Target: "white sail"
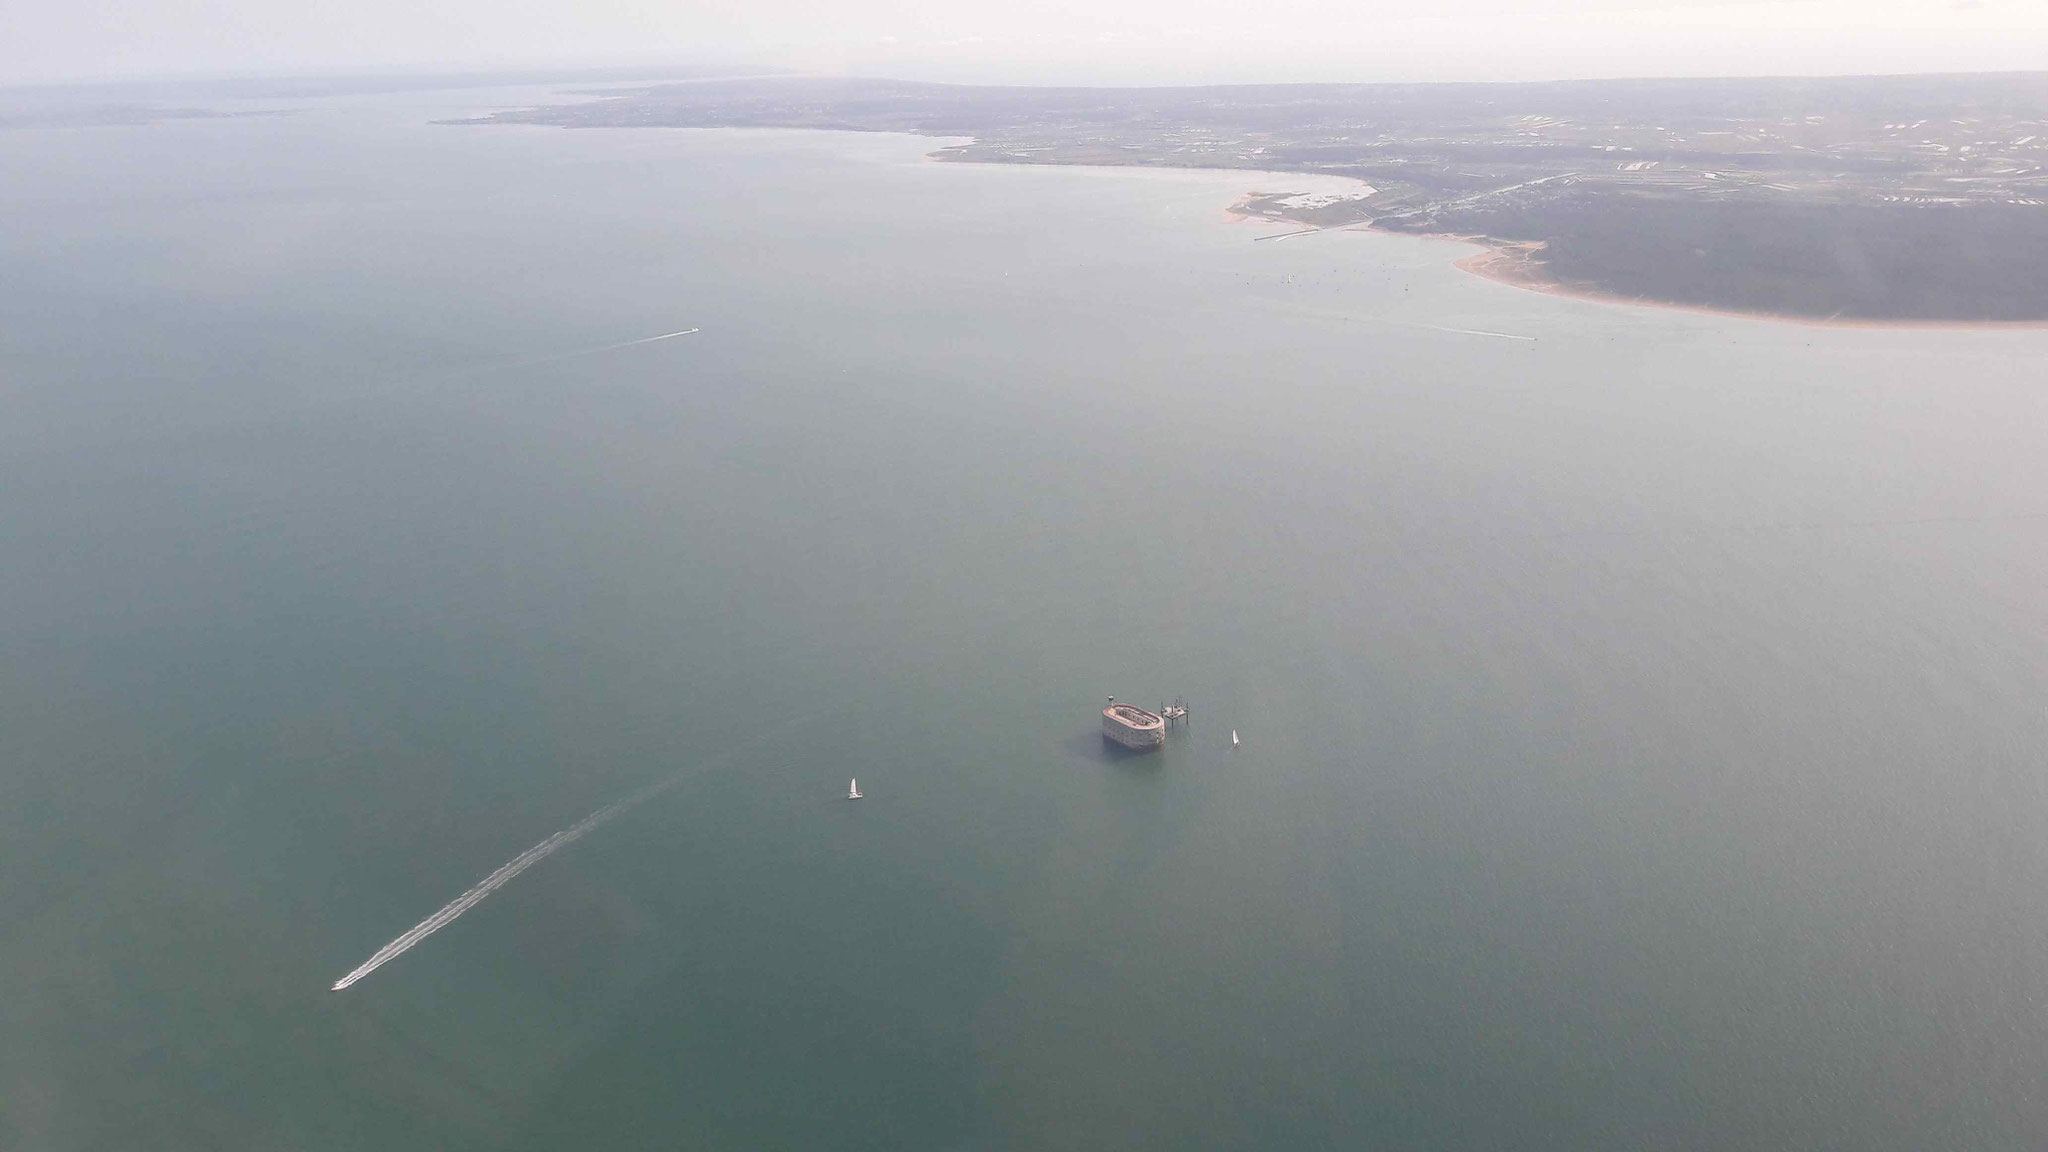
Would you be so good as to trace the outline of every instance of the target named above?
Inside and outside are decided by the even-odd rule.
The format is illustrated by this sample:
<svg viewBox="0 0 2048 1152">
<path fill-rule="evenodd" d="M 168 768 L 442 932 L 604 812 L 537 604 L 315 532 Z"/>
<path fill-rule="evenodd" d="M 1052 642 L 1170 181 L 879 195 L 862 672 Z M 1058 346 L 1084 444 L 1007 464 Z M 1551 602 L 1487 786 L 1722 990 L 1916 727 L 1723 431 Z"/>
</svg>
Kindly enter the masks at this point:
<svg viewBox="0 0 2048 1152">
<path fill-rule="evenodd" d="M 850 781 L 848 799 L 855 799 L 862 798 L 862 795 L 857 786 L 857 777 Z"/>
</svg>

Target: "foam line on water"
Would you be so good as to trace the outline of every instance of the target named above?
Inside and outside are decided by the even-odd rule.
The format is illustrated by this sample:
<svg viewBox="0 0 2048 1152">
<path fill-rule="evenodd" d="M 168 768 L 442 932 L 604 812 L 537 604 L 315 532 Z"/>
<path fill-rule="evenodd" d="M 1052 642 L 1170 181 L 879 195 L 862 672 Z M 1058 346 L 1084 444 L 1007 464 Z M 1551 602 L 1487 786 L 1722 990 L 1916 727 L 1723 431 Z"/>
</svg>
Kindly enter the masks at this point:
<svg viewBox="0 0 2048 1152">
<path fill-rule="evenodd" d="M 1529 335 L 1470 329 L 1416 323 L 1412 323 L 1407 326 L 1452 334 L 1469 335 L 1524 341 L 1535 341 L 1537 337 Z M 1400 324 L 1405 322 L 1381 318 L 1387 323 Z"/>
<path fill-rule="evenodd" d="M 499 370 L 537 365 L 598 354 L 672 339 L 698 333 L 700 328 L 683 330 L 620 342 L 525 358 L 478 367 L 475 371 Z"/>
<path fill-rule="evenodd" d="M 1537 337 L 1530 335 L 1454 327 L 1377 315 L 1369 315 L 1353 317 L 1332 313 L 1322 313 L 1337 318 L 1369 321 L 1418 330 L 1461 335 L 1476 336 L 1521 341 L 1536 341 Z"/>
<path fill-rule="evenodd" d="M 501 866 L 455 899 L 378 950 L 367 960 L 332 985 L 332 991 L 344 990 L 415 946 L 480 902 L 524 871 L 553 853 L 587 834 L 646 797 L 642 795 L 606 806 L 567 828 L 556 832 Z"/>
<path fill-rule="evenodd" d="M 332 991 L 341 992 L 405 953 L 478 904 L 532 866 L 631 809 L 667 791 L 720 762 L 730 761 L 766 739 L 763 735 L 694 770 L 676 773 L 655 781 L 538 842 L 483 878 L 462 894 L 379 949 L 331 986 Z M 852 704 L 842 708 L 826 709 L 788 721 L 775 730 L 797 727 L 857 707 Z"/>
<path fill-rule="evenodd" d="M 1329 309 L 1311 307 L 1284 300 L 1254 297 L 1253 301 L 1273 310 L 1300 315 L 1352 322 L 1378 323 L 1418 330 L 1519 341 L 1537 341 L 1539 337 L 1532 335 L 1447 326 L 1381 315 L 1355 314 Z"/>
</svg>

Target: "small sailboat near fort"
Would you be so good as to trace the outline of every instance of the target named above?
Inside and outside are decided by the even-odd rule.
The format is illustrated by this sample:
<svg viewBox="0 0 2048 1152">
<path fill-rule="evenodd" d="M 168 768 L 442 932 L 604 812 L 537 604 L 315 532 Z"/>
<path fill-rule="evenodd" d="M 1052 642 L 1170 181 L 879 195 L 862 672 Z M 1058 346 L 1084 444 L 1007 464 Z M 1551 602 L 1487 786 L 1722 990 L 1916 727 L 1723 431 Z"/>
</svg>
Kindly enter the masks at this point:
<svg viewBox="0 0 2048 1152">
<path fill-rule="evenodd" d="M 1234 728 L 1231 733 L 1231 746 L 1234 750 L 1240 746 L 1240 742 L 1237 731 Z"/>
<path fill-rule="evenodd" d="M 850 779 L 849 792 L 847 798 L 850 800 L 856 800 L 862 798 L 862 794 L 857 787 L 857 778 Z"/>
</svg>

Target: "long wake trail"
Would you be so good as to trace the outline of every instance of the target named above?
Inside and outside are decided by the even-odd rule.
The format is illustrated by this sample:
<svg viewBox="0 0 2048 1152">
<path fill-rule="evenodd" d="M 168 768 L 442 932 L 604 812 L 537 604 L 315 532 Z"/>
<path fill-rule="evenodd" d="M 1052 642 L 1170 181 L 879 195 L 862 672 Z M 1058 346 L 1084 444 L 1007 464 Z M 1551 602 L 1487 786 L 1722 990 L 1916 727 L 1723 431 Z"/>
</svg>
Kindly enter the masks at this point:
<svg viewBox="0 0 2048 1152">
<path fill-rule="evenodd" d="M 1378 323 L 1424 331 L 1518 341 L 1535 341 L 1540 338 L 1533 335 L 1454 327 L 1381 315 L 1357 314 L 1302 305 L 1287 301 L 1268 298 L 1252 298 L 1257 302 L 1276 311 L 1342 321 Z"/>
<path fill-rule="evenodd" d="M 513 858 L 441 908 L 372 954 L 367 960 L 331 985 L 333 991 L 344 990 L 425 940 L 535 864 L 639 804 L 676 786 L 688 776 L 679 774 L 649 785 L 625 798 L 601 808 L 568 827 L 554 833 Z"/>
<path fill-rule="evenodd" d="M 333 984 L 332 991 L 344 990 L 408 951 L 541 860 L 601 826 L 642 799 L 644 795 L 606 806 L 567 828 L 556 832 L 501 866 L 455 899 L 378 950 L 365 961 Z"/>
<path fill-rule="evenodd" d="M 462 894 L 373 953 L 368 959 L 332 984 L 331 991 L 343 991 L 424 941 L 537 863 L 635 807 L 682 784 L 714 766 L 735 760 L 767 738 L 766 734 L 706 763 L 655 781 L 541 840 L 483 878 Z M 777 730 L 797 727 L 846 711 L 857 705 L 827 709 L 777 725 Z"/>
<path fill-rule="evenodd" d="M 475 370 L 498 370 L 525 367 L 588 356 L 672 339 L 699 333 L 701 329 L 691 328 L 683 330 L 603 345 L 528 357 L 482 366 Z"/>
</svg>

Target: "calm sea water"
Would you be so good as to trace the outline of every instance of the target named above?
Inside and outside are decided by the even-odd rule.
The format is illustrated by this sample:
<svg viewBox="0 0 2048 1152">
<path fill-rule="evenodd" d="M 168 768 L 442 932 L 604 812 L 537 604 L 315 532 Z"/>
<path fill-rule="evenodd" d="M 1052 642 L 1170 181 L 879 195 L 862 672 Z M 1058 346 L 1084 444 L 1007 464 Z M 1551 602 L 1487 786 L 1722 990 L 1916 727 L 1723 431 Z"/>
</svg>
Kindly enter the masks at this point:
<svg viewBox="0 0 2048 1152">
<path fill-rule="evenodd" d="M 930 164 L 927 140 L 859 135 L 447 127 L 428 122 L 542 94 L 472 92 L 270 103 L 288 115 L 0 135 L 0 1145 L 12 1149 L 1108 1148 L 1895 1149 L 2034 1147 L 2048 1122 L 2048 490 L 2048 333 L 1832 330 L 1557 300 L 1461 275 L 1454 244 L 1345 232 L 1259 243 L 1224 207 L 1275 177 Z M 625 793 L 676 781 L 343 994 L 328 984 L 505 860 Z M 1154 758 L 1108 757 L 1094 711 L 1109 696 L 1193 701 L 1193 725 Z M 695 336 L 570 356 L 689 327 Z"/>
</svg>

